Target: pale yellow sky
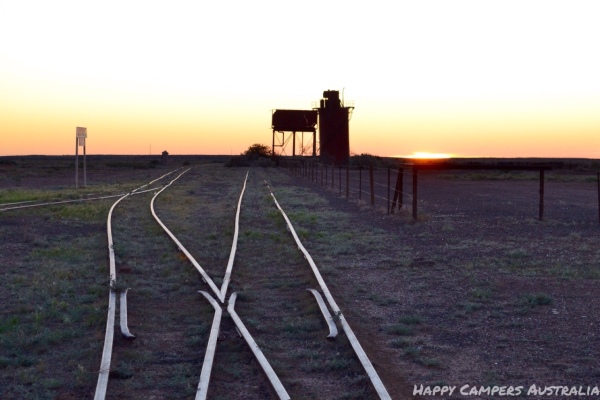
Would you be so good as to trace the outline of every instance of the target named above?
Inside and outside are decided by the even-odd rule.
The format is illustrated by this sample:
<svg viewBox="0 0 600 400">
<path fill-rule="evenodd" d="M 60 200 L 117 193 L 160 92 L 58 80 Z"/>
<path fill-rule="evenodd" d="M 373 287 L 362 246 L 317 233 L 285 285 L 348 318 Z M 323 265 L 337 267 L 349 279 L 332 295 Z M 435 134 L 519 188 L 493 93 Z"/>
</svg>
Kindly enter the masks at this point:
<svg viewBox="0 0 600 400">
<path fill-rule="evenodd" d="M 88 127 L 88 154 L 149 154 L 167 150 L 173 154 L 238 154 L 253 143 L 271 144 L 270 115 L 273 108 L 308 109 L 327 89 L 344 90 L 345 99 L 354 100 L 356 108 L 350 123 L 350 151 L 388 156 L 424 151 L 470 156 L 513 157 L 600 157 L 600 54 L 595 50 L 600 33 L 600 3 L 593 1 L 380 1 L 353 3 L 341 1 L 284 2 L 280 1 L 228 2 L 178 1 L 57 1 L 0 0 L 0 127 L 0 155 L 73 153 L 76 126 Z"/>
</svg>

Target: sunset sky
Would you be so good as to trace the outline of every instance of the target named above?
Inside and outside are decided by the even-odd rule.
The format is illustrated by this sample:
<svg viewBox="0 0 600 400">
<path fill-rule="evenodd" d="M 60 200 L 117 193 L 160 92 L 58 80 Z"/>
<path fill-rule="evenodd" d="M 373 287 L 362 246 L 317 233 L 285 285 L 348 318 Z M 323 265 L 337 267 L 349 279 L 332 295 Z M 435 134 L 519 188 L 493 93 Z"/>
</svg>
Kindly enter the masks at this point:
<svg viewBox="0 0 600 400">
<path fill-rule="evenodd" d="M 388 156 L 425 152 L 487 157 L 579 157 L 600 158 L 600 54 L 598 50 L 600 1 L 460 1 L 380 1 L 358 2 L 336 1 L 130 1 L 0 0 L 0 155 L 51 154 L 74 154 L 76 126 L 88 127 L 87 154 L 149 154 L 167 150 L 172 154 L 238 154 L 254 143 L 271 144 L 271 109 L 310 109 L 326 89 L 344 91 L 345 100 L 353 100 L 356 106 L 350 124 L 350 151 Z"/>
</svg>

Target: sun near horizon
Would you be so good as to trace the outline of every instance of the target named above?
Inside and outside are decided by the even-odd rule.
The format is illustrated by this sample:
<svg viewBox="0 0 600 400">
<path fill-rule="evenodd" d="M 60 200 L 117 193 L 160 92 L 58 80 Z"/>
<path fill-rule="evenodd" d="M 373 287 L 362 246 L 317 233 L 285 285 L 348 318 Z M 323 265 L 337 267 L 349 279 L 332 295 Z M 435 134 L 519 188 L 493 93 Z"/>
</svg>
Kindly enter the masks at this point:
<svg viewBox="0 0 600 400">
<path fill-rule="evenodd" d="M 166 150 L 173 154 L 238 154 L 254 143 L 271 143 L 271 109 L 309 109 L 325 90 L 339 90 L 342 97 L 356 102 L 350 125 L 350 150 L 357 154 L 366 153 L 382 155 L 409 154 L 420 149 L 439 149 L 448 154 L 476 154 L 483 157 L 555 157 L 600 158 L 600 53 L 593 50 L 600 35 L 600 2 L 500 2 L 462 1 L 386 2 L 343 4 L 308 0 L 301 6 L 264 0 L 228 3 L 187 1 L 168 3 L 108 0 L 101 5 L 73 0 L 0 2 L 0 36 L 7 38 L 0 46 L 0 155 L 74 154 L 75 127 L 88 127 L 87 154 L 150 154 Z M 274 30 L 280 23 L 302 29 Z"/>
<path fill-rule="evenodd" d="M 422 151 L 418 151 L 408 155 L 395 155 L 391 157 L 398 158 L 421 159 L 446 159 L 455 157 L 455 155 L 448 153 L 435 153 Z"/>
</svg>

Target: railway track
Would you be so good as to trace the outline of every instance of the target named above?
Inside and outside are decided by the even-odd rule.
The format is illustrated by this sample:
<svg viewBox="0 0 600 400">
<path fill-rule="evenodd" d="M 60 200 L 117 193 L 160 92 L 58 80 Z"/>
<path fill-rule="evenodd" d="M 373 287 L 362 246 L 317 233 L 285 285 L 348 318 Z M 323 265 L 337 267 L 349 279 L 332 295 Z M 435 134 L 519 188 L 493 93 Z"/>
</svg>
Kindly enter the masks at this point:
<svg viewBox="0 0 600 400">
<path fill-rule="evenodd" d="M 79 364 L 79 374 L 95 374 L 94 398 L 150 398 L 243 399 L 390 398 L 362 351 L 355 352 L 357 346 L 343 314 L 325 284 L 314 262 L 301 243 L 303 232 L 296 233 L 292 224 L 295 215 L 287 216 L 274 196 L 286 188 L 271 189 L 265 181 L 270 178 L 266 170 L 242 171 L 215 166 L 201 166 L 193 169 L 172 171 L 127 193 L 68 200 L 4 204 L 0 210 L 25 212 L 29 209 L 115 198 L 106 221 L 110 284 L 104 314 L 104 346 L 97 354 L 102 360 L 86 373 Z M 101 346 L 99 333 L 95 340 Z M 225 170 L 225 178 L 217 177 Z"/>
<path fill-rule="evenodd" d="M 171 383 L 183 377 L 178 394 L 172 392 L 165 397 L 226 398 L 362 398 L 391 398 L 331 294 L 312 259 L 266 181 L 266 173 L 261 170 L 242 176 L 237 170 L 227 170 L 227 178 L 219 182 L 212 181 L 210 166 L 184 171 L 153 196 L 148 209 L 164 234 L 148 226 L 148 212 L 140 213 L 141 205 L 124 197 L 118 200 L 110 211 L 122 200 L 130 204 L 116 209 L 124 211 L 114 221 L 117 239 L 113 247 L 109 234 L 109 253 L 114 261 L 114 248 L 123 240 L 122 247 L 146 247 L 151 239 L 162 259 L 175 258 L 176 262 L 163 268 L 155 265 L 159 276 L 130 279 L 121 288 L 131 285 L 129 309 L 132 331 L 139 339 L 132 341 L 116 335 L 113 349 L 108 342 L 113 322 L 109 313 L 105 348 L 115 352 L 116 364 L 108 365 L 103 357 L 95 398 L 142 398 L 176 390 Z M 168 276 L 170 268 L 187 269 L 185 283 L 177 289 L 178 294 L 154 303 L 150 292 L 138 297 L 141 281 L 146 280 L 149 287 L 156 287 L 161 276 Z M 152 231 L 152 238 L 131 230 L 132 226 L 119 234 L 118 222 L 129 213 L 138 214 L 135 224 Z M 116 290 L 110 290 L 109 310 L 115 310 Z M 134 254 L 125 250 L 119 262 L 128 264 Z M 334 316 L 328 312 L 324 301 L 316 302 L 320 295 L 314 288 L 322 292 Z M 110 279 L 116 279 L 117 266 L 111 261 Z M 333 340 L 338 323 L 344 333 Z M 136 256 L 148 261 L 154 256 L 145 254 Z M 222 198 L 214 198 L 215 193 L 222 193 Z"/>
</svg>

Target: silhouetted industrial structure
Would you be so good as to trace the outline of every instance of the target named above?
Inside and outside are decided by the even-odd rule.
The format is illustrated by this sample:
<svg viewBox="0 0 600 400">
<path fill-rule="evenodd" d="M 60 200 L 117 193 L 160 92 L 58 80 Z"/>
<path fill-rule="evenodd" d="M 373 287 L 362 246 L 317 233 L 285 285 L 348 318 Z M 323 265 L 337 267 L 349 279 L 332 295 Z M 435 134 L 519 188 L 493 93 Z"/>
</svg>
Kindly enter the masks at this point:
<svg viewBox="0 0 600 400">
<path fill-rule="evenodd" d="M 326 163 L 334 163 L 339 165 L 347 163 L 350 155 L 349 136 L 349 120 L 354 107 L 345 105 L 339 97 L 339 91 L 328 90 L 323 92 L 323 96 L 318 107 L 319 120 L 318 124 L 319 128 L 320 154 L 322 161 Z"/>
<path fill-rule="evenodd" d="M 272 114 L 272 127 L 273 131 L 272 144 L 272 154 L 275 155 L 275 147 L 281 147 L 281 154 L 285 155 L 285 149 L 291 138 L 292 142 L 292 156 L 296 156 L 296 147 L 297 143 L 296 132 L 302 132 L 299 155 L 306 155 L 312 146 L 312 156 L 319 154 L 324 163 L 347 164 L 350 153 L 349 140 L 349 122 L 354 107 L 352 103 L 345 103 L 339 96 L 339 91 L 328 90 L 323 92 L 323 98 L 317 103 L 313 105 L 313 110 L 274 110 Z M 312 142 L 305 143 L 304 132 L 312 132 Z M 319 142 L 317 146 L 316 134 L 317 117 L 318 115 Z M 285 137 L 285 132 L 292 132 L 292 136 Z"/>
<path fill-rule="evenodd" d="M 316 156 L 316 137 L 317 111 L 307 110 L 274 110 L 272 114 L 272 127 L 273 131 L 272 148 L 272 154 L 275 155 L 275 147 L 282 147 L 282 153 L 291 137 L 292 141 L 292 156 L 296 156 L 296 132 L 301 132 L 300 155 L 304 155 L 306 149 L 304 143 L 304 132 L 312 132 L 312 156 Z M 292 132 L 292 136 L 288 136 L 287 141 L 285 138 L 285 131 Z M 277 137 L 277 132 L 281 133 L 281 138 Z"/>
</svg>

